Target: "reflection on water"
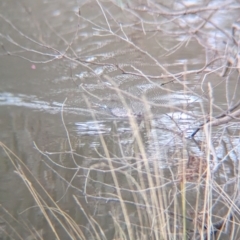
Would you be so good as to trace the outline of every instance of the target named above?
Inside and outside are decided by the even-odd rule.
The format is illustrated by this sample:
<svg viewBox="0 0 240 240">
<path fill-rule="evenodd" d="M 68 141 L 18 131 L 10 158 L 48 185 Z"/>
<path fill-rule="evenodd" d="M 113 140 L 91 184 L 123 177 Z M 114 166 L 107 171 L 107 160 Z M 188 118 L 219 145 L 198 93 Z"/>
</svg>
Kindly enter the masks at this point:
<svg viewBox="0 0 240 240">
<path fill-rule="evenodd" d="M 237 34 L 238 30 L 239 3 L 231 1 L 227 4 L 220 1 L 161 1 L 161 3 L 140 1 L 80 1 L 60 1 L 54 2 L 25 1 L 16 7 L 13 1 L 1 1 L 0 6 L 1 41 L 0 60 L 1 87 L 0 92 L 0 132 L 2 145 L 0 167 L 0 200 L 1 206 L 0 239 L 173 239 L 183 239 L 184 226 L 193 229 L 195 218 L 201 215 L 201 206 L 207 207 L 213 222 L 219 221 L 219 216 L 225 216 L 229 206 L 225 202 L 237 204 L 233 200 L 238 189 L 239 129 L 238 116 L 223 125 L 200 129 L 194 140 L 188 138 L 199 125 L 208 122 L 210 118 L 228 110 L 239 101 L 240 91 L 238 72 Z M 197 181 L 182 178 L 183 172 L 195 174 Z M 223 232 L 220 239 L 228 239 Z M 182 223 L 185 215 L 188 223 Z"/>
</svg>

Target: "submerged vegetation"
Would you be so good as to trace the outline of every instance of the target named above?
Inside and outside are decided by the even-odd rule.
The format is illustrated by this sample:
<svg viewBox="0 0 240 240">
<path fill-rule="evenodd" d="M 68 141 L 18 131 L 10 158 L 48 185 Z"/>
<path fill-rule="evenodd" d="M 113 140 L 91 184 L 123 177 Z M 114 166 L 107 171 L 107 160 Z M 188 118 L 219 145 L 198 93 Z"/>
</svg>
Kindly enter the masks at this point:
<svg viewBox="0 0 240 240">
<path fill-rule="evenodd" d="M 64 81 L 65 90 L 59 92 L 66 97 L 60 107 L 56 103 L 48 106 L 44 111 L 57 112 L 65 138 L 50 140 L 43 128 L 44 140 L 40 141 L 40 133 L 31 139 L 31 145 L 37 158 L 38 165 L 24 158 L 34 153 L 28 151 L 20 156 L 11 145 L 1 142 L 1 155 L 11 170 L 11 178 L 25 186 L 26 192 L 20 193 L 14 189 L 7 189 L 22 197 L 20 207 L 12 208 L 1 202 L 0 239 L 112 239 L 116 240 L 183 239 L 240 239 L 239 185 L 240 135 L 239 121 L 240 113 L 239 58 L 240 24 L 237 18 L 240 6 L 237 1 L 187 1 L 110 1 L 90 0 L 73 7 L 74 12 L 57 14 L 54 4 L 48 3 L 52 13 L 46 12 L 46 19 L 34 17 L 34 5 L 20 5 L 19 22 L 0 13 L 2 49 L 1 57 L 20 57 L 21 61 L 29 62 L 33 71 L 43 65 L 43 70 L 60 65 L 59 76 L 54 81 L 54 94 L 59 91 L 57 85 Z M 67 120 L 69 114 L 82 118 L 75 125 L 77 130 L 72 131 Z M 26 34 L 21 28 L 21 21 L 30 21 L 30 34 Z M 59 18 L 64 23 L 59 26 Z M 225 20 L 224 24 L 220 22 L 221 18 Z"/>
</svg>

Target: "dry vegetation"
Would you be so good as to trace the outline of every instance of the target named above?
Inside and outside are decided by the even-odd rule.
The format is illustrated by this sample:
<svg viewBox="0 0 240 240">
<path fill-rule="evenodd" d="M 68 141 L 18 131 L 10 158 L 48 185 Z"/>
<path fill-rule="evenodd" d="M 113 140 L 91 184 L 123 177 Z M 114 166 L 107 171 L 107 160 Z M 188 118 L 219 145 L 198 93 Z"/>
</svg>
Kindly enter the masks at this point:
<svg viewBox="0 0 240 240">
<path fill-rule="evenodd" d="M 66 38 L 54 29 L 49 28 L 62 45 L 58 49 L 58 40 L 54 43 L 46 43 L 43 36 L 28 36 L 17 25 L 4 15 L 0 15 L 1 21 L 4 27 L 1 34 L 3 51 L 2 56 L 20 57 L 33 64 L 47 64 L 57 61 L 64 61 L 72 67 L 70 80 L 76 88 L 81 90 L 81 105 L 90 110 L 92 120 L 95 122 L 99 144 L 90 156 L 78 149 L 85 136 L 78 137 L 70 133 L 65 122 L 67 99 L 62 105 L 61 116 L 66 135 L 66 140 L 59 150 L 44 149 L 34 142 L 34 147 L 52 176 L 48 184 L 53 186 L 50 190 L 34 176 L 30 167 L 1 142 L 4 153 L 12 163 L 18 176 L 25 185 L 34 200 L 35 204 L 25 209 L 19 216 L 15 216 L 2 205 L 1 231 L 2 239 L 96 239 L 135 240 L 156 239 L 239 239 L 239 161 L 240 157 L 239 134 L 240 99 L 239 88 L 239 27 L 237 18 L 232 20 L 228 25 L 221 28 L 214 19 L 215 14 L 233 14 L 240 9 L 238 1 L 202 1 L 203 5 L 165 4 L 161 4 L 156 1 L 103 1 L 97 0 L 84 2 L 74 16 L 75 27 Z M 184 102 L 177 105 L 161 102 L 146 91 L 139 94 L 127 89 L 127 84 L 131 78 L 134 86 L 141 84 L 167 95 L 183 93 L 197 100 L 192 103 Z M 102 41 L 112 47 L 113 57 L 101 55 L 108 48 L 92 46 L 79 49 L 79 39 L 84 37 L 84 25 L 92 35 L 92 39 L 83 41 L 86 47 L 86 41 Z M 225 93 L 222 97 L 224 105 L 216 104 L 214 96 L 218 83 L 210 81 L 213 77 L 225 86 Z M 110 115 L 112 130 L 107 134 L 101 131 L 100 120 L 105 118 L 98 114 L 105 111 Z M 84 78 L 92 83 L 96 82 L 100 87 L 100 92 L 108 91 L 115 99 L 103 99 L 99 92 L 88 88 Z M 130 131 L 121 135 L 117 130 L 121 122 L 127 122 Z M 105 106 L 106 101 L 118 102 L 125 111 L 120 113 L 115 106 Z M 52 196 L 51 192 L 58 184 L 63 191 L 62 197 Z M 30 212 L 40 216 L 36 224 L 24 216 Z M 159 40 L 160 36 L 171 41 L 176 43 L 170 47 Z M 196 53 L 205 57 L 205 62 L 201 62 L 201 57 L 190 55 L 196 45 Z M 66 210 L 62 198 L 71 203 L 72 208 Z M 132 109 L 131 102 L 140 103 L 141 109 Z M 170 140 L 159 143 L 159 133 Z M 30 17 L 34 14 L 27 6 L 22 6 Z M 82 69 L 82 76 L 75 77 L 78 68 Z M 119 53 L 115 48 L 114 42 L 123 49 Z M 183 57 L 188 59 L 182 62 L 172 60 Z M 21 41 L 15 41 L 14 36 L 21 36 Z M 166 118 L 160 118 L 162 110 Z M 175 117 L 172 113 L 178 113 L 181 117 Z M 128 76 L 127 80 L 122 80 L 122 76 Z M 190 61 L 199 59 L 198 64 Z M 8 36 L 5 29 L 11 29 Z M 15 50 L 9 50 L 11 46 L 15 46 Z M 214 38 L 215 44 L 209 44 Z M 153 48 L 148 46 L 154 44 Z"/>
</svg>

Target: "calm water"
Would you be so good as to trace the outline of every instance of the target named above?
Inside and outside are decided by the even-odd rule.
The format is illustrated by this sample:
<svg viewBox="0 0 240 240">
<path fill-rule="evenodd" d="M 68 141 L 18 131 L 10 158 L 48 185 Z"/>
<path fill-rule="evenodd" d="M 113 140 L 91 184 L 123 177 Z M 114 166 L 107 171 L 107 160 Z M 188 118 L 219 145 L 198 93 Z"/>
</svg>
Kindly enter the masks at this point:
<svg viewBox="0 0 240 240">
<path fill-rule="evenodd" d="M 112 187 L 113 181 L 110 173 L 106 171 L 107 153 L 113 159 L 115 164 L 127 171 L 128 161 L 137 155 L 135 130 L 137 129 L 144 145 L 144 151 L 149 160 L 157 163 L 158 168 L 168 169 L 169 162 L 165 160 L 171 158 L 174 162 L 186 154 L 182 146 L 187 146 L 187 151 L 201 156 L 202 152 L 193 141 L 185 138 L 190 135 L 203 120 L 201 116 L 204 110 L 207 115 L 212 110 L 214 116 L 240 100 L 240 90 L 237 71 L 231 70 L 229 77 L 221 77 L 226 59 L 226 50 L 231 41 L 231 29 L 239 17 L 239 2 L 230 0 L 227 8 L 221 1 L 210 1 L 209 5 L 213 9 L 222 4 L 224 10 L 214 12 L 204 11 L 200 14 L 189 14 L 180 17 L 169 14 L 157 14 L 144 12 L 144 1 L 53 1 L 25 1 L 21 4 L 10 0 L 0 2 L 0 35 L 2 47 L 0 51 L 0 132 L 1 140 L 16 156 L 6 154 L 10 152 L 1 150 L 0 173 L 1 233 L 0 239 L 36 239 L 29 234 L 35 231 L 45 239 L 53 239 L 54 236 L 24 181 L 24 176 L 18 173 L 21 165 L 25 174 L 42 196 L 50 207 L 54 205 L 40 187 L 42 186 L 59 205 L 65 211 L 80 225 L 89 228 L 86 216 L 76 205 L 73 195 L 77 196 L 86 212 L 95 216 L 100 222 L 108 239 L 113 239 L 114 234 L 112 221 L 108 214 L 118 208 L 112 200 L 108 205 L 105 200 L 114 199 L 117 190 Z M 240 156 L 238 120 L 229 123 L 227 128 L 221 126 L 213 129 L 213 139 L 222 139 L 228 145 L 232 145 L 235 151 L 229 155 L 235 161 Z M 206 5 L 205 1 L 160 1 L 158 7 L 183 12 L 185 7 L 198 7 Z M 220 141 L 215 141 L 216 157 L 221 158 L 226 154 Z M 70 239 L 59 223 L 55 223 L 61 239 Z M 197 71 L 214 58 L 219 58 L 201 71 Z M 133 200 L 129 193 L 123 190 L 124 199 Z M 196 136 L 196 141 L 202 141 L 203 134 L 201 130 Z M 210 86 L 213 97 L 213 109 L 210 108 Z M 87 239 L 91 239 L 91 235 L 87 230 L 83 233 Z M 126 179 L 122 178 L 121 187 L 126 186 Z M 25 167 L 19 163 L 15 156 L 22 160 Z M 129 117 L 136 120 L 135 125 L 129 121 Z M 204 19 L 210 18 L 208 22 L 203 25 Z M 231 177 L 231 166 L 227 177 Z M 105 143 L 109 152 L 103 148 Z M 135 211 L 130 207 L 129 213 Z"/>
</svg>

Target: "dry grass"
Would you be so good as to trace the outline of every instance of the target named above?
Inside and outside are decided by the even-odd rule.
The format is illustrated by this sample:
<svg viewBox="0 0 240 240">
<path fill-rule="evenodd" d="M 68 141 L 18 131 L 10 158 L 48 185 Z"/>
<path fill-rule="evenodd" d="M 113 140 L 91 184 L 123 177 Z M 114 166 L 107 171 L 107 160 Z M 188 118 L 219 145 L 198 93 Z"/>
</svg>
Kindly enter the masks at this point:
<svg viewBox="0 0 240 240">
<path fill-rule="evenodd" d="M 44 227 L 39 229 L 29 225 L 26 221 L 17 219 L 5 210 L 5 215 L 9 215 L 5 220 L 11 218 L 5 232 L 17 239 L 26 239 L 17 231 L 16 224 L 30 234 L 27 239 L 47 239 L 51 236 L 56 239 L 214 239 L 221 239 L 221 235 L 236 239 L 239 233 L 238 218 L 238 166 L 230 157 L 225 161 L 216 160 L 211 153 L 214 140 L 210 134 L 212 129 L 204 129 L 205 137 L 209 140 L 202 141 L 200 146 L 202 157 L 189 154 L 187 141 L 193 141 L 182 138 L 183 144 L 180 149 L 175 149 L 173 153 L 168 153 L 164 168 L 159 164 L 163 161 L 156 156 L 162 152 L 158 148 L 154 157 L 146 151 L 146 140 L 144 140 L 142 132 L 149 128 L 151 119 L 141 119 L 142 123 L 136 122 L 136 117 L 130 114 L 128 121 L 132 130 L 131 156 L 126 156 L 120 139 L 116 136 L 114 145 L 117 145 L 120 151 L 120 155 L 116 156 L 106 136 L 99 134 L 102 152 L 96 149 L 98 158 L 90 160 L 88 165 L 82 166 L 79 161 L 78 152 L 73 148 L 74 142 L 64 124 L 70 150 L 67 154 L 72 161 L 74 172 L 69 179 L 62 171 L 58 171 L 59 166 L 67 171 L 70 163 L 60 164 L 54 160 L 49 152 L 44 152 L 35 144 L 36 149 L 43 155 L 45 164 L 62 182 L 65 189 L 61 199 L 56 200 L 31 172 L 24 162 L 1 142 L 1 146 L 10 161 L 15 168 L 15 172 L 24 183 L 34 201 L 35 205 L 20 214 L 30 211 L 39 212 L 45 222 Z M 72 198 L 76 215 L 65 210 L 61 202 L 62 198 Z M 229 163 L 235 175 L 229 175 Z M 77 181 L 77 175 L 82 176 L 81 182 Z M 64 109 L 63 105 L 62 118 L 64 122 Z M 123 96 L 118 92 L 120 99 L 124 100 Z M 93 112 L 92 118 L 98 123 Z M 168 150 L 173 150 L 171 146 Z"/>
</svg>

